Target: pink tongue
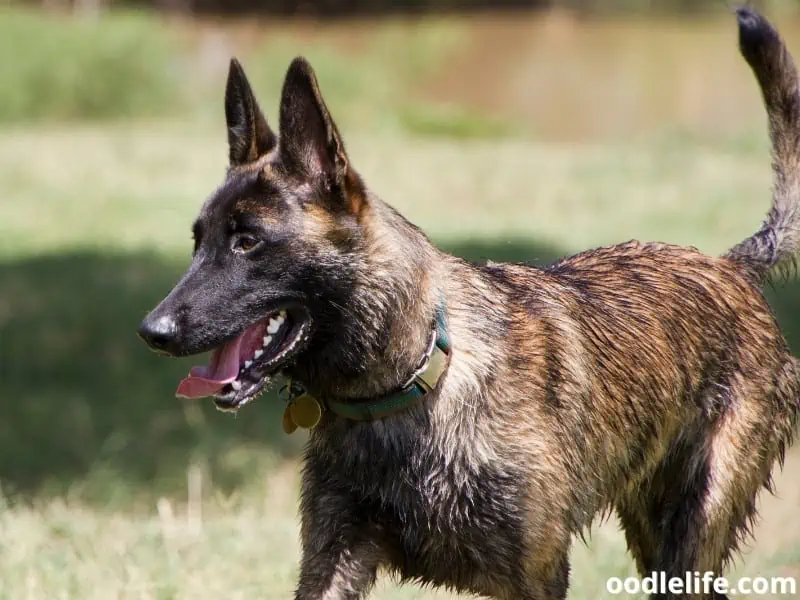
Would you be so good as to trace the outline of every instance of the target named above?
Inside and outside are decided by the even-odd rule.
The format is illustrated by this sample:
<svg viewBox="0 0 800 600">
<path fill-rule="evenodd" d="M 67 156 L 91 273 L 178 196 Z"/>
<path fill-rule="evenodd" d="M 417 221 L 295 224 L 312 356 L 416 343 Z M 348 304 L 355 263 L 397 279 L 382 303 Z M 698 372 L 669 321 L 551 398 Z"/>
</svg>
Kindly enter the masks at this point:
<svg viewBox="0 0 800 600">
<path fill-rule="evenodd" d="M 197 366 L 192 368 L 189 375 L 181 381 L 175 393 L 176 397 L 191 398 L 199 398 L 212 395 L 219 391 L 227 384 L 235 380 L 238 374 L 240 363 L 240 347 L 247 331 L 221 348 L 214 350 L 208 366 Z"/>
</svg>

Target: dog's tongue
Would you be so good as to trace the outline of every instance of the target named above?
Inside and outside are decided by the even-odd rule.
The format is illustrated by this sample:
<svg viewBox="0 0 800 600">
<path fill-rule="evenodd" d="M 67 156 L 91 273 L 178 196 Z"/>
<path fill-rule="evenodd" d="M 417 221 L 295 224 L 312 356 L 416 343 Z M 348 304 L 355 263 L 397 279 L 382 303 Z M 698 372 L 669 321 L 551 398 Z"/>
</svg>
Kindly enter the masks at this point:
<svg viewBox="0 0 800 600">
<path fill-rule="evenodd" d="M 224 346 L 213 351 L 210 362 L 207 366 L 197 366 L 192 368 L 189 375 L 181 381 L 176 391 L 176 396 L 186 398 L 199 398 L 212 395 L 219 391 L 227 384 L 236 379 L 240 366 L 240 349 L 244 336 L 244 334 Z"/>
</svg>

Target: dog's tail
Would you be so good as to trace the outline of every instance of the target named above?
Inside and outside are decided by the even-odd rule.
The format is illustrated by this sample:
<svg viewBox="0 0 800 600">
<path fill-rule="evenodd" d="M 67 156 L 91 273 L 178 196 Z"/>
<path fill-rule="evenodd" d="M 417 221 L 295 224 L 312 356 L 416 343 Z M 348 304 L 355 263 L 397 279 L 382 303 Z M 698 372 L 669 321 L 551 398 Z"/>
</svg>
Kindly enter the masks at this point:
<svg viewBox="0 0 800 600">
<path fill-rule="evenodd" d="M 736 10 L 739 27 L 739 44 L 741 53 L 752 69 L 760 86 L 768 118 L 772 152 L 772 163 L 774 175 L 772 205 L 761 229 L 731 249 L 725 256 L 741 264 L 759 282 L 766 280 L 774 271 L 787 272 L 796 265 L 795 259 L 800 249 L 800 91 L 796 66 L 780 35 L 766 19 L 750 7 L 743 7 Z"/>
</svg>

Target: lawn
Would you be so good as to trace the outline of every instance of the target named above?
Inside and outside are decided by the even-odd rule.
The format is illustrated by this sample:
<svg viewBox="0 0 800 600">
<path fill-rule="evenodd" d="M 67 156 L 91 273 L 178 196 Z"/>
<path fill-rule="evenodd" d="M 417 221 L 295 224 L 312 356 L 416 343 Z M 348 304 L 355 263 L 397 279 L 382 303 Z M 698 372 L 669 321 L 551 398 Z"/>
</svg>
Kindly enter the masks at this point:
<svg viewBox="0 0 800 600">
<path fill-rule="evenodd" d="M 172 392 L 193 361 L 159 358 L 134 336 L 139 321 L 169 290 L 191 258 L 190 225 L 203 201 L 222 180 L 227 155 L 221 93 L 229 55 L 240 55 L 269 117 L 274 120 L 282 74 L 291 55 L 303 52 L 318 69 L 323 91 L 342 129 L 353 163 L 373 189 L 426 231 L 439 247 L 468 258 L 546 263 L 573 251 L 635 238 L 687 244 L 717 254 L 756 230 L 768 207 L 771 180 L 764 117 L 755 83 L 735 51 L 733 22 L 576 23 L 558 14 L 540 21 L 513 15 L 319 26 L 281 23 L 167 23 L 139 15 L 114 15 L 92 24 L 47 20 L 25 13 L 0 12 L 0 48 L 21 57 L 0 69 L 0 368 L 4 413 L 0 426 L 0 600 L 290 598 L 298 559 L 297 491 L 303 435 L 284 436 L 280 428 L 281 403 L 267 395 L 234 417 L 216 412 L 209 402 L 177 401 Z M 776 478 L 777 496 L 762 496 L 762 519 L 734 574 L 744 576 L 800 575 L 800 443 Z M 634 573 L 613 517 L 574 545 L 570 600 L 612 598 L 604 592 L 606 578 Z M 800 351 L 800 283 L 791 281 L 768 292 L 793 349 Z M 392 600 L 449 598 L 453 596 L 382 581 L 374 598 Z"/>
<path fill-rule="evenodd" d="M 139 319 L 166 292 L 189 260 L 189 226 L 201 203 L 223 175 L 225 152 L 223 127 L 139 123 L 135 126 L 55 126 L 10 130 L 0 135 L 0 372 L 6 415 L 0 425 L 0 475 L 5 503 L 0 511 L 0 598 L 289 598 L 297 557 L 297 459 L 303 436 L 285 437 L 280 430 L 278 401 L 266 396 L 234 417 L 215 412 L 207 403 L 178 402 L 171 393 L 190 363 L 153 356 L 133 334 Z M 544 262 L 580 248 L 634 238 L 693 244 L 710 253 L 721 251 L 756 229 L 768 204 L 770 174 L 764 139 L 718 146 L 664 139 L 627 145 L 558 145 L 516 140 L 452 141 L 345 132 L 353 162 L 377 192 L 428 231 L 438 245 L 469 258 Z M 764 497 L 756 540 L 734 571 L 744 575 L 800 574 L 800 454 L 794 452 L 777 482 L 778 498 Z M 603 598 L 605 578 L 633 572 L 614 519 L 595 528 L 587 545 L 575 542 L 571 598 Z M 800 289 L 792 282 L 770 294 L 795 348 L 800 344 Z M 448 596 L 383 583 L 376 598 L 443 598 Z"/>
</svg>

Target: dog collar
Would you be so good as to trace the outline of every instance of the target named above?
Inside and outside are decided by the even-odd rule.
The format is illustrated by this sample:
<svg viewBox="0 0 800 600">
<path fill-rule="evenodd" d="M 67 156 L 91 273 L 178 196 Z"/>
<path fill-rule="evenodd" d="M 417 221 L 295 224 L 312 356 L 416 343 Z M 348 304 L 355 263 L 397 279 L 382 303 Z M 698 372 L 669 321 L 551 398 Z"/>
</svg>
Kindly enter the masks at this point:
<svg viewBox="0 0 800 600">
<path fill-rule="evenodd" d="M 425 353 L 417 369 L 398 391 L 389 395 L 365 401 L 342 402 L 329 399 L 321 402 L 306 392 L 300 384 L 289 379 L 281 391 L 287 401 L 287 405 L 283 418 L 283 428 L 287 434 L 291 433 L 298 427 L 309 429 L 316 427 L 326 409 L 341 417 L 356 421 L 366 421 L 379 419 L 415 406 L 430 392 L 435 389 L 447 366 L 447 358 L 451 351 L 447 330 L 443 304 L 439 304 L 436 313 L 436 321 Z"/>
</svg>

